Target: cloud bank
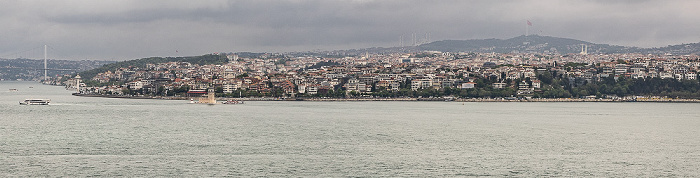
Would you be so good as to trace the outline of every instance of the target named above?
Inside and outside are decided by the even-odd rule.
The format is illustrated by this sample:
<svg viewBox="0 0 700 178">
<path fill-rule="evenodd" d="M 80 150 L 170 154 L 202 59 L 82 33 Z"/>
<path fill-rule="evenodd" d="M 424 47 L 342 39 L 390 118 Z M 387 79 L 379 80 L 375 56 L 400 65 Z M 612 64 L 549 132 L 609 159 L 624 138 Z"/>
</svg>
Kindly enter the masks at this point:
<svg viewBox="0 0 700 178">
<path fill-rule="evenodd" d="M 413 33 L 419 37 L 418 41 L 425 41 L 428 34 L 431 41 L 453 39 L 511 38 L 525 33 L 526 19 L 533 23 L 529 30 L 530 34 L 535 34 L 578 39 L 591 42 L 643 47 L 658 47 L 675 44 L 700 42 L 700 12 L 694 9 L 700 6 L 700 1 L 666 1 L 654 0 L 604 1 L 600 0 L 582 1 L 540 0 L 506 1 L 471 1 L 455 0 L 433 1 L 407 0 L 269 0 L 230 1 L 218 0 L 191 1 L 187 0 L 157 1 L 116 0 L 112 1 L 15 1 L 3 2 L 0 13 L 0 58 L 12 58 L 15 53 L 47 44 L 51 46 L 53 58 L 72 59 L 124 60 L 154 56 L 184 56 L 218 52 L 235 52 L 239 51 L 270 52 L 325 50 L 398 46 L 402 36 L 406 45 L 412 44 Z"/>
</svg>

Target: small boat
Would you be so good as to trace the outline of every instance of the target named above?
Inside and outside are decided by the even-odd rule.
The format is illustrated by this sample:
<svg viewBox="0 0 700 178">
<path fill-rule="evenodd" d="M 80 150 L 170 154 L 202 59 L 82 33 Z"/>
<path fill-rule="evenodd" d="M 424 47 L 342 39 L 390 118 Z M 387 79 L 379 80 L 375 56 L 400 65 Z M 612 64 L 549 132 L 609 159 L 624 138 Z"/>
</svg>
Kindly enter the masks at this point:
<svg viewBox="0 0 700 178">
<path fill-rule="evenodd" d="M 50 101 L 50 99 L 27 99 L 22 102 L 19 102 L 20 105 L 49 105 Z"/>
<path fill-rule="evenodd" d="M 243 101 L 233 100 L 228 100 L 221 103 L 224 104 L 244 104 L 244 103 Z"/>
<path fill-rule="evenodd" d="M 19 91 L 17 89 L 11 88 L 13 89 L 9 89 L 9 91 Z"/>
</svg>

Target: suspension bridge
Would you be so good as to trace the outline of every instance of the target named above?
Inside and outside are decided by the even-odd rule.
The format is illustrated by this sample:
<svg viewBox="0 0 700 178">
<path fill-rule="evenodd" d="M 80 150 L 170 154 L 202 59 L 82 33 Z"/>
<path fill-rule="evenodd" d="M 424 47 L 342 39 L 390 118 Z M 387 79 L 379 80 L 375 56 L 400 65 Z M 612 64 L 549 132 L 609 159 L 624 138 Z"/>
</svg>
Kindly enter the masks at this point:
<svg viewBox="0 0 700 178">
<path fill-rule="evenodd" d="M 0 66 L 0 69 L 11 69 L 34 70 L 43 70 L 44 72 L 44 80 L 45 80 L 49 79 L 47 75 L 48 71 L 77 71 L 80 69 L 71 69 L 53 68 L 49 68 L 48 65 L 48 54 L 47 54 L 49 47 L 48 45 L 43 45 L 43 56 L 44 64 L 43 68 L 39 67 L 40 66 L 34 67 L 26 67 L 4 66 Z M 6 55 L 0 56 L 0 59 L 10 57 L 14 57 L 18 59 L 22 58 L 27 59 L 33 58 L 37 58 L 36 53 L 42 48 L 40 47 L 36 47 L 30 49 L 8 54 Z M 54 50 L 56 49 L 52 48 L 50 48 Z"/>
</svg>

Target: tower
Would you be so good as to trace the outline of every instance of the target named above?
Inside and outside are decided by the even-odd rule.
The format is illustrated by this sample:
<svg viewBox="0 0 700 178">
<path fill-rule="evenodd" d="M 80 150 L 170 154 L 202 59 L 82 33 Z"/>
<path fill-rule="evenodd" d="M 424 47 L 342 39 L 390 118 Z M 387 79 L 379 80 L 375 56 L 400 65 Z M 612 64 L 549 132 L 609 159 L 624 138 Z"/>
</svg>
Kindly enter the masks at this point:
<svg viewBox="0 0 700 178">
<path fill-rule="evenodd" d="M 416 46 L 417 41 L 416 37 L 416 33 L 413 33 L 412 35 L 413 45 L 411 46 Z"/>
<path fill-rule="evenodd" d="M 80 84 L 81 78 L 79 74 L 78 75 L 77 74 L 75 78 L 76 80 L 76 89 L 77 93 L 80 93 Z"/>
<path fill-rule="evenodd" d="M 427 39 L 426 43 L 430 43 L 431 41 L 431 33 L 429 33 L 431 32 L 427 33 Z"/>
<path fill-rule="evenodd" d="M 44 79 L 45 81 L 48 80 L 47 75 L 47 45 L 44 45 Z"/>
<path fill-rule="evenodd" d="M 215 90 L 213 88 L 209 88 L 207 93 L 208 97 L 207 99 L 208 99 L 207 103 L 211 105 L 216 104 L 215 94 Z"/>
<path fill-rule="evenodd" d="M 423 42 L 420 43 L 422 44 L 429 43 L 430 42 L 429 39 L 429 33 L 426 33 L 425 36 L 425 38 Z"/>
<path fill-rule="evenodd" d="M 583 55 L 587 55 L 588 54 L 587 51 L 587 45 L 583 44 L 582 45 L 582 46 L 580 54 Z"/>
</svg>

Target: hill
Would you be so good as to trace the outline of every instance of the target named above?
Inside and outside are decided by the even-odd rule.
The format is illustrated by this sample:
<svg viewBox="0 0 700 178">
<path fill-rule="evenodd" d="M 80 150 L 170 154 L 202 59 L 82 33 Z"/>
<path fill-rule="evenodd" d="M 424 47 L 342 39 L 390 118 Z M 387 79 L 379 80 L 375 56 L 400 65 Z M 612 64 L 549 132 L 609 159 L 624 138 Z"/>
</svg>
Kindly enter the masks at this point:
<svg viewBox="0 0 700 178">
<path fill-rule="evenodd" d="M 700 43 L 689 43 L 691 44 L 670 45 L 666 47 L 645 49 L 646 53 L 657 54 L 667 54 L 665 53 L 674 54 L 700 54 Z"/>
<path fill-rule="evenodd" d="M 700 43 L 696 43 L 676 45 L 670 45 L 666 47 L 648 48 L 631 47 L 614 45 L 593 43 L 574 39 L 534 35 L 528 36 L 520 36 L 508 39 L 485 39 L 463 40 L 449 40 L 437 41 L 417 46 L 421 50 L 452 52 L 477 52 L 514 53 L 521 53 L 525 52 L 540 53 L 553 53 L 557 54 L 580 53 L 583 45 L 588 45 L 588 53 L 595 54 L 626 53 L 661 54 L 673 54 L 677 55 L 696 54 L 700 54 Z"/>
<path fill-rule="evenodd" d="M 211 64 L 223 64 L 228 61 L 225 55 L 211 54 L 206 55 L 185 57 L 154 57 L 118 62 L 104 65 L 101 67 L 79 73 L 84 78 L 92 78 L 99 73 L 110 71 L 114 71 L 119 68 L 126 68 L 131 66 L 143 68 L 146 67 L 146 64 L 152 64 L 172 62 L 188 62 L 192 64 L 204 65 Z"/>
<path fill-rule="evenodd" d="M 573 53 L 577 53 L 581 52 L 582 45 L 588 45 L 588 53 L 620 53 L 639 52 L 642 48 L 620 46 L 604 44 L 599 44 L 573 39 L 534 35 L 526 36 L 525 35 L 507 39 L 485 39 L 463 40 L 446 40 L 433 42 L 417 46 L 422 50 L 440 51 L 449 52 L 485 52 L 508 53 L 534 52 L 537 53 L 557 53 L 562 54 Z"/>
<path fill-rule="evenodd" d="M 28 59 L 23 59 L 0 59 L 0 80 L 32 80 L 37 81 L 43 79 L 44 60 Z M 47 59 L 48 76 L 60 76 L 66 74 L 74 74 L 74 73 L 93 69 L 97 68 L 105 64 L 114 63 L 114 61 L 81 60 L 80 61 Z"/>
</svg>

